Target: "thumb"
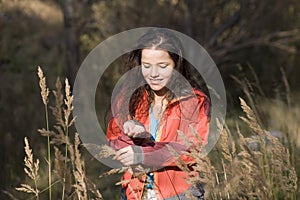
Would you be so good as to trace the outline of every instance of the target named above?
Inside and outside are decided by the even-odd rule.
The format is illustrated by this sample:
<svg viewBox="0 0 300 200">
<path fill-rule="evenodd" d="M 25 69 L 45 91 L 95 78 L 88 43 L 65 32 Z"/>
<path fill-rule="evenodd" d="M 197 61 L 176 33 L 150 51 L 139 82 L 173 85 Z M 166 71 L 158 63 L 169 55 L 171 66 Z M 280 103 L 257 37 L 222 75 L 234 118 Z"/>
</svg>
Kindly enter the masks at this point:
<svg viewBox="0 0 300 200">
<path fill-rule="evenodd" d="M 125 125 L 123 127 L 123 131 L 126 135 L 129 131 L 129 127 Z"/>
<path fill-rule="evenodd" d="M 128 121 L 124 123 L 123 126 L 123 131 L 125 134 L 129 133 L 132 125 L 133 124 L 129 121 Z"/>
</svg>

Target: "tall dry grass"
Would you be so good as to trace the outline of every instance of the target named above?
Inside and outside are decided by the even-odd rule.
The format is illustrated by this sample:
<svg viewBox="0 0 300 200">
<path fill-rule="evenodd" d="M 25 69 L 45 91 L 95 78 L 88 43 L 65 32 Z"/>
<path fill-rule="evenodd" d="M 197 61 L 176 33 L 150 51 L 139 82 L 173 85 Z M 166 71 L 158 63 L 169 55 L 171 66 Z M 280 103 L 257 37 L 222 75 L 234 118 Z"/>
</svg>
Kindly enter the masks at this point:
<svg viewBox="0 0 300 200">
<path fill-rule="evenodd" d="M 38 76 L 40 80 L 41 96 L 45 109 L 46 127 L 38 130 L 41 136 L 47 137 L 47 154 L 46 163 L 40 163 L 38 160 L 34 163 L 32 150 L 30 149 L 28 140 L 25 137 L 25 150 L 26 156 L 24 160 L 25 164 L 24 170 L 28 177 L 33 180 L 34 184 L 21 184 L 21 187 L 16 188 L 18 191 L 33 194 L 35 199 L 39 199 L 42 194 L 47 191 L 49 192 L 48 199 L 74 199 L 78 200 L 93 199 L 102 199 L 102 195 L 96 186 L 86 175 L 85 162 L 81 155 L 80 148 L 81 143 L 78 134 L 75 132 L 70 133 L 70 129 L 74 124 L 75 119 L 71 115 L 73 108 L 72 104 L 73 100 L 73 96 L 71 94 L 70 86 L 67 79 L 65 81 L 64 94 L 62 84 L 59 79 L 57 79 L 56 88 L 53 92 L 55 99 L 55 105 L 49 107 L 49 90 L 46 84 L 46 79 L 41 68 L 38 66 Z M 39 169 L 41 164 L 46 164 L 48 167 L 48 186 L 43 186 L 39 181 L 40 174 Z M 50 129 L 48 112 L 48 108 L 50 108 L 55 119 L 56 123 Z M 56 195 L 52 195 L 54 186 L 57 190 Z M 54 150 L 54 157 L 50 152 Z"/>
<path fill-rule="evenodd" d="M 243 131 L 248 133 L 243 133 L 238 124 L 234 130 L 230 130 L 227 126 L 223 129 L 217 145 L 210 156 L 202 157 L 201 153 L 203 149 L 200 138 L 192 143 L 185 138 L 187 143 L 194 147 L 184 154 L 195 159 L 192 162 L 186 163 L 179 157 L 175 150 L 169 149 L 173 152 L 174 156 L 178 156 L 177 165 L 183 170 L 188 172 L 190 176 L 187 182 L 194 184 L 199 182 L 203 184 L 206 191 L 205 196 L 206 199 L 296 199 L 297 183 L 298 180 L 294 164 L 291 161 L 292 159 L 288 148 L 277 138 L 259 124 L 253 110 L 248 106 L 244 100 L 240 98 L 241 107 L 245 115 L 240 117 L 247 126 Z M 131 170 L 133 174 L 138 172 L 134 171 L 129 167 L 125 167 L 118 169 L 113 169 L 104 175 L 110 175 L 116 173 L 122 173 L 127 170 Z M 107 157 L 114 155 L 114 151 L 108 147 L 103 147 L 103 157 Z M 144 169 L 139 172 L 139 177 L 148 172 Z M 117 185 L 123 182 L 118 182 Z"/>
<path fill-rule="evenodd" d="M 46 78 L 43 73 L 43 72 L 39 66 L 38 65 L 38 70 L 39 84 L 41 91 L 41 95 L 44 106 L 45 113 L 46 131 L 50 132 L 49 131 L 49 123 L 48 108 L 48 104 L 49 88 L 47 88 L 46 79 Z M 51 162 L 51 158 L 50 139 L 50 135 L 47 135 L 47 155 L 48 173 L 48 177 L 49 195 L 49 200 L 53 199 L 52 198 L 52 179 L 51 169 L 52 167 Z"/>
<path fill-rule="evenodd" d="M 270 99 L 266 97 L 263 91 L 259 86 L 260 84 L 255 73 L 253 71 L 254 82 L 246 78 L 242 80 L 235 78 L 241 86 L 250 105 L 248 105 L 244 99 L 240 98 L 240 105 L 243 112 L 239 119 L 234 119 L 235 125 L 232 127 L 225 126 L 221 133 L 218 143 L 209 156 L 203 157 L 201 153 L 204 149 L 201 145 L 201 139 L 192 143 L 185 137 L 183 133 L 178 132 L 192 148 L 184 154 L 195 159 L 189 163 L 183 162 L 175 151 L 170 148 L 173 154 L 179 158 L 176 162 L 178 167 L 190 174 L 189 179 L 185 181 L 194 184 L 201 182 L 206 190 L 205 197 L 207 199 L 297 199 L 299 192 L 297 188 L 298 177 L 296 171 L 299 165 L 295 159 L 295 155 L 294 144 L 299 142 L 299 104 L 293 104 L 287 80 L 282 70 L 284 86 L 287 92 L 284 99 L 277 99 L 276 103 L 270 103 Z M 122 168 L 109 171 L 104 175 L 110 175 L 116 173 L 122 173 L 129 168 Z M 266 117 L 277 122 L 275 127 L 265 126 Z M 282 131 L 282 137 L 275 136 L 273 129 Z M 113 150 L 110 151 L 108 147 L 104 147 L 105 151 L 111 153 L 105 153 L 103 157 L 113 154 Z M 187 195 L 192 199 L 193 198 L 187 191 Z M 196 132 L 194 137 L 198 138 Z M 143 171 L 138 175 L 143 175 Z"/>
<path fill-rule="evenodd" d="M 254 112 L 241 97 L 240 99 L 241 108 L 245 114 L 239 118 L 248 126 L 242 130 L 237 119 L 235 128 L 231 130 L 226 126 L 222 131 L 217 145 L 210 156 L 202 157 L 201 153 L 203 149 L 200 138 L 192 143 L 180 133 L 187 143 L 194 147 L 184 154 L 190 157 L 194 157 L 194 161 L 187 163 L 179 158 L 176 165 L 190 174 L 188 182 L 194 184 L 199 182 L 203 184 L 206 191 L 205 195 L 205 199 L 296 199 L 297 185 L 298 179 L 294 163 L 288 147 L 284 145 L 284 143 L 274 136 L 258 122 L 257 118 Z M 117 169 L 113 169 L 104 175 L 110 175 L 116 173 L 122 173 L 127 170 L 133 170 L 127 167 Z M 114 154 L 114 151 L 108 147 L 103 147 L 103 157 L 108 157 Z M 147 172 L 144 169 L 138 172 L 141 177 Z M 175 150 L 170 149 L 174 155 L 179 157 Z M 133 173 L 137 173 L 135 169 Z"/>
<path fill-rule="evenodd" d="M 37 183 L 39 179 L 39 173 L 38 175 L 39 167 L 39 160 L 37 159 L 35 163 L 33 160 L 33 155 L 28 142 L 28 140 L 25 136 L 24 143 L 25 141 L 25 146 L 24 148 L 26 156 L 24 159 L 25 166 L 24 170 L 27 176 L 34 182 L 34 186 L 32 187 L 31 185 L 25 184 L 21 184 L 21 187 L 16 188 L 16 190 L 23 192 L 29 193 L 29 194 L 33 193 L 35 195 L 36 199 L 39 199 L 39 194 L 40 192 L 37 187 Z"/>
<path fill-rule="evenodd" d="M 296 199 L 297 182 L 298 180 L 295 167 L 291 162 L 291 157 L 288 148 L 281 143 L 278 138 L 274 137 L 269 131 L 265 129 L 259 124 L 253 111 L 246 103 L 243 99 L 239 99 L 245 116 L 239 117 L 248 125 L 247 134 L 242 134 L 238 124 L 233 132 L 226 125 L 221 134 L 217 145 L 209 157 L 202 157 L 201 154 L 202 149 L 201 140 L 190 142 L 192 149 L 184 154 L 195 159 L 188 164 L 179 158 L 176 163 L 181 169 L 189 173 L 190 177 L 187 181 L 194 184 L 199 182 L 203 184 L 206 191 L 205 196 L 206 199 Z M 234 139 L 233 135 L 237 136 L 237 139 Z M 173 151 L 175 157 L 177 152 Z"/>
<path fill-rule="evenodd" d="M 205 199 L 297 199 L 297 185 L 298 179 L 296 171 L 299 165 L 295 156 L 299 143 L 299 126 L 297 120 L 299 116 L 299 105 L 289 97 L 272 101 L 252 98 L 254 88 L 246 78 L 244 82 L 240 81 L 244 88 L 248 104 L 240 97 L 240 103 L 243 113 L 240 119 L 235 119 L 235 125 L 230 127 L 226 125 L 222 131 L 218 143 L 209 155 L 205 157 L 201 157 L 203 149 L 200 138 L 192 143 L 184 137 L 183 133 L 179 133 L 192 148 L 185 155 L 195 158 L 189 163 L 184 162 L 178 158 L 177 166 L 191 175 L 187 181 L 193 184 L 200 182 L 205 187 Z M 49 154 L 51 159 L 45 159 L 46 163 L 34 159 L 27 138 L 25 138 L 25 166 L 24 170 L 28 177 L 30 182 L 22 184 L 16 189 L 21 192 L 29 193 L 29 198 L 41 199 L 41 195 L 52 188 L 56 188 L 60 192 L 56 192 L 61 199 L 102 199 L 102 195 L 95 184 L 87 177 L 84 160 L 81 155 L 80 140 L 76 132 L 70 132 L 75 119 L 71 117 L 73 97 L 67 79 L 64 87 L 58 78 L 53 93 L 55 100 L 55 105 L 49 107 L 56 121 L 52 128 L 47 125 L 48 121 L 46 116 L 46 127 L 37 131 L 42 135 L 49 138 L 49 146 L 54 155 Z M 133 167 L 122 167 L 118 169 L 113 169 L 101 175 L 100 178 L 129 171 L 141 178 L 150 171 L 140 166 Z M 50 173 L 53 178 L 46 187 L 40 183 L 40 169 L 46 165 L 51 167 Z M 97 149 L 101 158 L 113 157 L 116 151 L 107 146 L 91 147 L 86 143 L 85 148 Z M 39 69 L 42 101 L 47 109 L 49 93 L 45 82 L 43 83 L 44 78 Z M 274 129 L 282 134 L 279 138 L 274 136 Z M 118 181 L 116 185 L 124 184 L 124 181 Z M 267 121 L 271 122 L 267 125 L 262 123 Z M 177 156 L 175 150 L 173 155 Z"/>
</svg>

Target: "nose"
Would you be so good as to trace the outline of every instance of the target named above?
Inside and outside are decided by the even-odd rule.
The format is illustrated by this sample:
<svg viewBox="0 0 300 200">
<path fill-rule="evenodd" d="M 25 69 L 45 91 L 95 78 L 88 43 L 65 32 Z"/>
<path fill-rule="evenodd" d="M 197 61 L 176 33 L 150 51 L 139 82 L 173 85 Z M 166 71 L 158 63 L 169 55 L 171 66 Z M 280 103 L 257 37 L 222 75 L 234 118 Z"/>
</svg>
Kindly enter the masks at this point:
<svg viewBox="0 0 300 200">
<path fill-rule="evenodd" d="M 153 78 L 160 76 L 159 75 L 157 66 L 153 66 L 151 67 L 150 76 Z"/>
</svg>

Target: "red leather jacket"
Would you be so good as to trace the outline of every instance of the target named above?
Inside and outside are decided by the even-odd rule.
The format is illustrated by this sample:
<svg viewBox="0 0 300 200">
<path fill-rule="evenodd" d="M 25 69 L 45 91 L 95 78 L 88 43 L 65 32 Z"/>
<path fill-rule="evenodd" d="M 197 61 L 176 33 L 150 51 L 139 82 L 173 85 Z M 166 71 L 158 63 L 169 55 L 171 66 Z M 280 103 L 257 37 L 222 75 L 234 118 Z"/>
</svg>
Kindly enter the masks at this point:
<svg viewBox="0 0 300 200">
<path fill-rule="evenodd" d="M 169 103 L 164 113 L 159 126 L 156 141 L 152 142 L 136 141 L 123 134 L 122 129 L 123 128 L 118 126 L 115 118 L 111 118 L 108 125 L 107 134 L 107 140 L 110 145 L 116 149 L 120 149 L 129 145 L 138 145 L 142 147 L 144 154 L 144 158 L 143 165 L 159 169 L 154 171 L 154 191 L 155 189 L 157 199 L 163 199 L 174 196 L 187 190 L 191 185 L 186 182 L 189 176 L 186 172 L 180 170 L 176 167 L 175 160 L 176 159 L 166 146 L 167 143 L 169 145 L 178 152 L 183 151 L 188 151 L 188 149 L 183 138 L 178 134 L 178 130 L 182 131 L 191 141 L 195 141 L 195 129 L 202 140 L 202 145 L 206 145 L 209 131 L 209 116 L 210 104 L 206 95 L 202 92 L 198 90 L 194 90 L 194 95 L 190 95 L 174 99 Z M 133 176 L 130 172 L 126 172 L 123 177 L 123 180 L 130 180 L 129 184 L 123 184 L 122 188 L 126 189 L 126 195 L 129 200 L 134 199 L 141 199 L 144 188 L 146 176 L 139 178 Z M 144 124 L 145 128 L 149 131 L 149 113 L 144 115 L 142 111 L 146 107 L 148 107 L 147 96 L 147 92 L 146 91 L 143 100 L 136 111 L 135 115 L 135 119 Z M 191 161 L 192 158 L 182 155 L 181 158 L 185 161 Z"/>
</svg>

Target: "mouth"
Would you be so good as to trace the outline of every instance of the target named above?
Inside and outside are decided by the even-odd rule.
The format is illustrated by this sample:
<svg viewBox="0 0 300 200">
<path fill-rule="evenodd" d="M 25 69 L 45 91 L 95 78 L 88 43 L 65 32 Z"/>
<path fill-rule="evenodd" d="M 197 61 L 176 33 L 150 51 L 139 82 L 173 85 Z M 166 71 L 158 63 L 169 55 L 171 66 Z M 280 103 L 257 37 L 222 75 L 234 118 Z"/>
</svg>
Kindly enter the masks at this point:
<svg viewBox="0 0 300 200">
<path fill-rule="evenodd" d="M 152 84 L 157 85 L 155 84 L 159 84 L 164 80 L 162 79 L 149 79 L 149 82 Z"/>
</svg>

